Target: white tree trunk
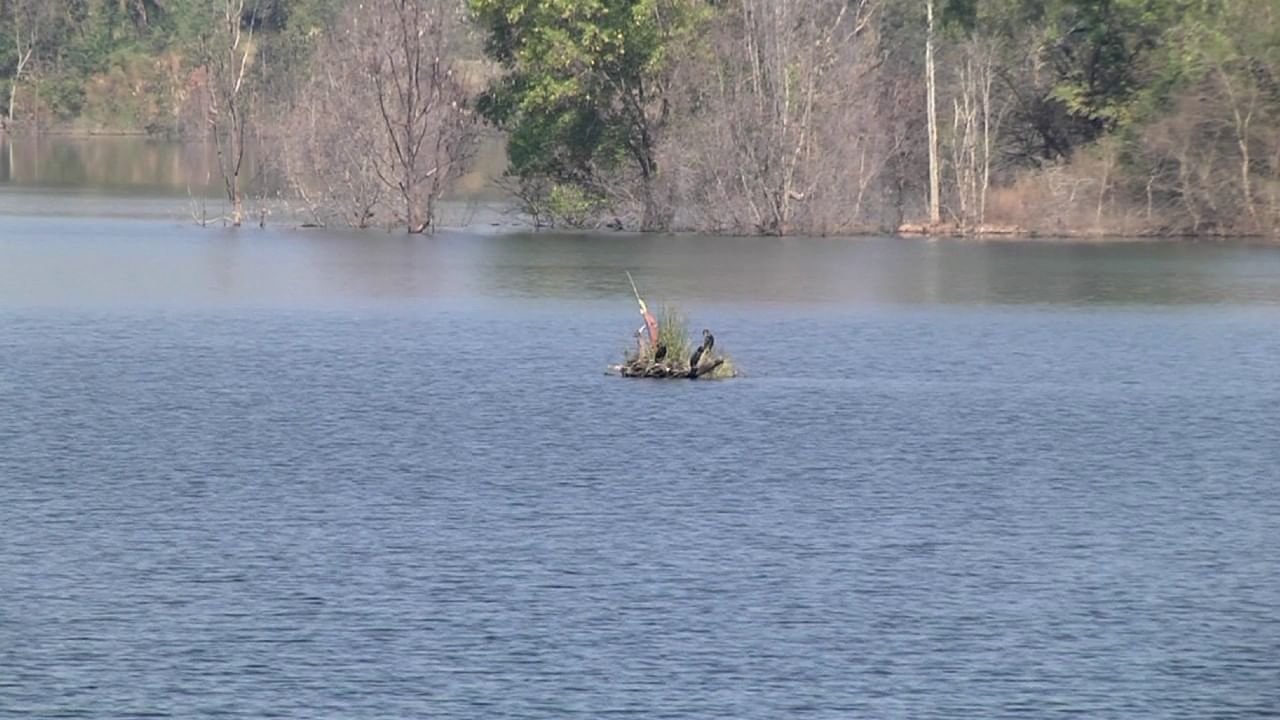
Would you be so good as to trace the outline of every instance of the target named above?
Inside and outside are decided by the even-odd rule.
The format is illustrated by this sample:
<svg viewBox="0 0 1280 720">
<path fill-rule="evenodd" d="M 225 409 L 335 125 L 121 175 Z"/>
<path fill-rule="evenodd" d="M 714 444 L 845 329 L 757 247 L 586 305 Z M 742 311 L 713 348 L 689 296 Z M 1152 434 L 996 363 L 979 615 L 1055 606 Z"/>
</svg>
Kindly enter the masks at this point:
<svg viewBox="0 0 1280 720">
<path fill-rule="evenodd" d="M 929 216 L 931 225 L 937 225 L 941 222 L 940 207 L 940 173 L 938 151 L 938 135 L 936 105 L 935 70 L 933 43 L 934 37 L 934 25 L 933 0 L 926 0 L 927 19 L 926 54 L 926 69 L 928 128 L 930 185 L 929 190 Z"/>
<path fill-rule="evenodd" d="M 14 121 L 17 90 L 21 79 L 34 50 L 34 36 L 24 53 L 22 35 L 17 25 L 16 8 L 15 10 L 15 42 L 18 60 L 11 80 L 6 122 L 6 127 Z"/>
<path fill-rule="evenodd" d="M 208 121 L 214 137 L 216 152 L 227 198 L 231 206 L 230 223 L 239 228 L 243 219 L 243 196 L 239 181 L 245 153 L 245 134 L 248 108 L 246 99 L 242 95 L 250 61 L 253 28 L 250 24 L 247 38 L 241 33 L 245 0 L 224 0 L 219 27 L 206 41 L 213 44 L 206 48 L 205 62 L 213 85 L 213 101 L 209 109 Z"/>
</svg>

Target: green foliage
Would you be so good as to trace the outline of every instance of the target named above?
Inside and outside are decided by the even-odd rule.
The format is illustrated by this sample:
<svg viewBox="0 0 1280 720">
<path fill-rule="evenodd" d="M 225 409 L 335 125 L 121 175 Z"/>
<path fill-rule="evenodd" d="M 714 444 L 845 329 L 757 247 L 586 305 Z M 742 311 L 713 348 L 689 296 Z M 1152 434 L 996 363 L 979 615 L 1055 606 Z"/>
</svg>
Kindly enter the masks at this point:
<svg viewBox="0 0 1280 720">
<path fill-rule="evenodd" d="M 1171 10 L 1176 3 L 1165 0 L 1113 0 L 1106 2 L 1091 0 L 1071 0 L 1053 5 L 1050 40 L 1057 43 L 1053 56 L 1059 69 L 1057 80 L 1049 96 L 1062 103 L 1070 114 L 1087 122 L 1098 132 L 1122 127 L 1134 119 L 1134 104 L 1141 92 L 1143 60 L 1156 48 L 1171 19 Z"/>
<path fill-rule="evenodd" d="M 667 358 L 677 364 L 686 364 L 691 355 L 694 346 L 690 340 L 686 316 L 677 307 L 664 304 L 657 315 L 659 343 L 666 345 L 668 351 Z M 625 362 L 629 364 L 641 359 L 637 353 L 637 347 L 630 347 L 625 356 Z M 647 342 L 647 333 L 641 331 L 640 338 Z M 644 360 L 650 360 L 647 349 Z"/>
<path fill-rule="evenodd" d="M 687 328 L 687 320 L 683 313 L 676 307 L 664 304 L 658 316 L 659 328 L 659 341 L 668 347 L 668 356 L 683 361 L 687 361 L 693 351 Z"/>
<path fill-rule="evenodd" d="M 578 185 L 560 183 L 552 184 L 545 204 L 546 212 L 554 222 L 576 228 L 586 227 L 605 204 L 604 200 Z"/>
<path fill-rule="evenodd" d="M 1009 183 L 1016 174 L 1098 158 L 1092 147 L 1136 177 L 1147 214 L 1195 196 L 1217 216 L 1248 212 L 1265 199 L 1280 219 L 1277 187 L 1280 127 L 1280 0 L 934 0 L 942 116 L 955 116 L 952 103 L 965 93 L 960 78 L 977 68 L 991 79 L 993 184 Z M 490 62 L 468 79 L 492 78 L 475 108 L 506 134 L 509 181 L 534 217 L 572 226 L 591 226 L 606 216 L 628 225 L 643 205 L 643 229 L 663 229 L 675 214 L 671 204 L 688 189 L 689 175 L 664 165 L 690 167 L 699 139 L 689 128 L 705 129 L 706 89 L 726 82 L 725 65 L 749 60 L 775 68 L 776 81 L 739 93 L 767 106 L 788 101 L 782 89 L 802 85 L 804 65 L 780 63 L 779 47 L 797 46 L 797 29 L 779 24 L 762 44 L 735 35 L 716 43 L 739 8 L 714 0 L 464 0 Z M 222 0 L 0 0 L 0 100 L 14 87 L 17 122 L 32 119 L 124 130 L 207 132 L 200 89 L 203 47 L 223 7 Z M 866 193 L 894 198 L 893 215 L 900 221 L 923 186 L 925 2 L 918 0 L 877 0 L 869 25 L 856 42 L 874 45 L 875 65 L 856 70 L 877 82 L 857 103 L 872 119 L 854 123 L 869 138 L 888 127 L 895 149 Z M 317 73 L 313 50 L 343 12 L 362 18 L 368 7 L 345 0 L 249 0 L 239 21 L 253 32 L 250 92 L 260 113 L 278 110 Z M 773 173 L 779 165 L 745 147 L 725 147 L 727 165 L 749 163 Z M 839 102 L 829 89 L 851 77 L 846 68 L 823 75 L 816 88 L 818 103 Z M 1238 178 L 1239 207 L 1209 199 Z M 822 138 L 815 153 L 836 158 L 841 150 L 839 134 Z M 15 77 L 24 42 L 35 44 L 30 63 Z M 772 200 L 738 180 L 753 204 Z M 748 118 L 753 109 L 749 102 L 721 109 Z M 798 192 L 792 200 L 798 206 L 821 195 Z M 1124 193 L 1124 181 L 1109 176 L 1104 184 Z M 944 184 L 956 173 L 944 157 Z"/>
<path fill-rule="evenodd" d="M 971 37 L 997 41 L 1005 53 L 1000 60 L 1000 75 L 1014 87 L 1019 102 L 1012 121 L 1022 126 L 1017 134 L 1041 139 L 1034 148 L 1041 159 L 1068 157 L 1073 149 L 1140 121 L 1169 74 L 1162 65 L 1161 48 L 1171 30 L 1184 20 L 1189 0 L 938 0 L 942 22 L 962 39 Z M 1039 69 L 1029 74 L 1025 70 L 1033 65 Z"/>
<path fill-rule="evenodd" d="M 603 174 L 628 167 L 648 182 L 658 171 L 654 153 L 658 133 L 667 119 L 666 93 L 674 46 L 689 40 L 706 10 L 693 0 L 470 0 L 471 11 L 485 35 L 485 51 L 505 72 L 490 87 L 478 106 L 484 117 L 509 134 L 510 173 L 520 177 L 546 176 L 560 183 L 592 188 Z"/>
<path fill-rule="evenodd" d="M 40 110 L 44 120 L 69 121 L 79 119 L 119 130 L 174 126 L 173 98 L 186 93 L 190 74 L 200 63 L 201 40 L 215 24 L 215 18 L 221 11 L 220 0 L 0 0 L 0 37 L 13 38 L 18 28 L 34 39 L 33 60 L 27 71 L 27 82 L 38 81 Z M 244 27 L 255 31 L 261 67 L 271 74 L 264 79 L 270 87 L 285 87 L 285 77 L 305 77 L 311 44 L 346 4 L 339 0 L 249 0 L 241 20 Z M 0 51 L 0 80 L 8 89 L 18 58 L 10 39 Z M 24 97 L 19 102 L 25 108 L 34 101 Z"/>
<path fill-rule="evenodd" d="M 657 319 L 659 326 L 659 342 L 667 346 L 667 362 L 676 367 L 687 367 L 689 361 L 695 348 L 701 343 L 700 331 L 694 336 L 690 334 L 687 318 L 679 308 L 664 304 L 658 314 Z M 714 371 L 704 377 L 711 379 L 720 379 L 738 376 L 738 372 L 732 360 L 717 343 L 714 353 L 717 358 L 723 358 L 724 363 Z M 638 356 L 636 348 L 632 347 L 624 354 L 624 364 L 631 364 L 642 359 Z M 642 360 L 649 361 L 648 355 Z"/>
</svg>

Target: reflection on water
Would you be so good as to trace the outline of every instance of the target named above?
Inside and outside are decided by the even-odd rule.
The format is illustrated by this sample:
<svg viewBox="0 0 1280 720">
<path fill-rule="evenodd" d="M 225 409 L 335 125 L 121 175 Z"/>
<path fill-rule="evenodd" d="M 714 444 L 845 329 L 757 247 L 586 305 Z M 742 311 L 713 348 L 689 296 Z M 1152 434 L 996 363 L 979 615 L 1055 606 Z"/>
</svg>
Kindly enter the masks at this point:
<svg viewBox="0 0 1280 720">
<path fill-rule="evenodd" d="M 631 271 L 650 298 L 681 303 L 790 304 L 1020 304 L 1111 305 L 1280 304 L 1280 250 L 1268 247 L 1168 243 L 1118 244 L 932 242 L 894 239 L 766 239 L 536 233 L 488 234 L 445 232 L 433 237 L 409 237 L 399 233 L 314 231 L 274 228 L 204 229 L 176 222 L 11 217 L 4 220 L 0 249 L 0 303 L 79 304 L 114 300 L 148 304 L 302 303 L 357 299 L 514 298 L 575 300 L 624 299 L 631 295 L 624 271 Z"/>
<path fill-rule="evenodd" d="M 32 135 L 0 136 L 0 189 L 6 186 L 69 189 L 127 194 L 187 195 L 188 191 L 197 195 L 211 195 L 220 191 L 220 179 L 215 146 L 206 142 L 181 142 L 137 136 L 97 136 L 89 137 Z"/>
<path fill-rule="evenodd" d="M 99 208 L 89 199 L 86 206 L 62 206 L 63 213 L 81 215 L 104 213 L 118 217 L 151 217 L 155 214 L 148 201 L 178 197 L 219 197 L 223 189 L 216 148 L 211 141 L 181 141 L 139 136 L 74 136 L 0 135 L 0 212 L 23 213 L 23 204 L 9 205 L 15 192 L 25 200 L 49 200 L 47 193 L 73 193 L 82 199 L 95 196 L 123 196 L 124 204 Z M 491 179 L 501 175 L 506 164 L 502 143 L 491 139 L 481 145 L 472 172 L 459 179 L 450 196 L 453 200 L 496 201 L 502 196 L 494 187 Z M 241 179 L 246 196 L 256 200 L 277 198 L 287 185 L 258 160 L 261 153 L 252 144 L 247 147 Z"/>
</svg>

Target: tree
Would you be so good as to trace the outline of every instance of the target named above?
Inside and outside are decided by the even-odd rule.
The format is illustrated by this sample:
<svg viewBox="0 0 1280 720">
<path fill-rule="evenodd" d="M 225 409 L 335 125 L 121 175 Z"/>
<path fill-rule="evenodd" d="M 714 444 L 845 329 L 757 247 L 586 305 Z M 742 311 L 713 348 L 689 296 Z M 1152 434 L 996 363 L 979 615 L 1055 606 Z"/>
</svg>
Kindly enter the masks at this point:
<svg viewBox="0 0 1280 720">
<path fill-rule="evenodd" d="M 926 0 L 927 16 L 927 28 L 925 52 L 927 99 L 927 114 L 929 161 L 929 214 L 930 224 L 935 226 L 940 223 L 940 160 L 939 155 L 934 52 L 935 36 L 934 5 L 932 0 Z"/>
<path fill-rule="evenodd" d="M 220 0 L 214 11 L 211 28 L 202 37 L 202 48 L 212 100 L 208 112 L 208 121 L 215 145 L 226 196 L 231 206 L 230 222 L 238 228 L 243 220 L 243 200 L 240 176 L 244 165 L 246 133 L 251 98 L 246 85 L 253 52 L 254 15 L 256 4 L 245 17 L 246 0 Z"/>
<path fill-rule="evenodd" d="M 435 218 L 435 204 L 449 182 L 461 174 L 474 149 L 476 139 L 475 120 L 468 109 L 452 41 L 462 30 L 447 0 L 373 0 L 366 10 L 370 34 L 358 39 L 376 94 L 378 114 L 390 150 L 375 167 L 381 180 L 400 194 L 404 207 L 404 221 L 409 233 L 420 233 L 430 228 Z"/>
<path fill-rule="evenodd" d="M 660 230 L 670 225 L 671 217 L 658 188 L 661 170 L 656 152 L 670 119 L 670 94 L 674 50 L 690 40 L 705 11 L 696 0 L 468 0 L 475 17 L 486 36 L 486 52 L 504 71 L 482 100 L 481 111 L 494 124 L 507 132 L 510 172 L 519 178 L 544 178 L 578 187 L 592 196 L 609 197 L 611 183 L 622 176 L 621 194 L 637 195 L 643 230 Z"/>
<path fill-rule="evenodd" d="M 303 86 L 281 132 L 286 174 L 318 222 L 339 221 L 359 228 L 378 222 L 398 222 L 411 233 L 428 232 L 436 222 L 438 201 L 451 184 L 465 172 L 475 152 L 479 129 L 458 57 L 457 38 L 463 34 L 456 7 L 445 0 L 375 0 L 347 11 L 327 33 L 312 61 L 311 79 Z"/>
<path fill-rule="evenodd" d="M 30 75 L 37 48 L 43 40 L 42 27 L 47 21 L 49 10 L 49 3 L 38 0 L 8 0 L 6 9 L 1 1 L 0 6 L 9 25 L 8 40 L 12 61 L 9 82 L 9 94 L 5 119 L 3 126 L 11 126 L 16 121 L 16 103 L 19 86 Z"/>
<path fill-rule="evenodd" d="M 665 155 L 681 161 L 690 181 L 682 195 L 695 199 L 689 211 L 699 228 L 738 233 L 788 234 L 794 232 L 823 233 L 849 229 L 860 221 L 866 192 L 885 160 L 884 133 L 876 118 L 872 77 L 877 65 L 878 48 L 870 24 L 878 3 L 873 0 L 832 3 L 825 0 L 739 0 L 715 16 L 704 34 L 706 45 L 683 59 L 678 114 Z"/>
<path fill-rule="evenodd" d="M 322 226 L 336 223 L 361 228 L 380 222 L 391 223 L 386 211 L 388 189 L 376 170 L 385 135 L 378 112 L 375 89 L 369 79 L 367 65 L 351 55 L 351 25 L 344 22 L 328 34 L 315 55 L 311 77 L 298 91 L 291 111 L 284 116 L 274 134 L 279 138 L 279 159 L 287 180 L 306 207 L 314 223 Z"/>
<path fill-rule="evenodd" d="M 1257 232 L 1280 225 L 1280 107 L 1280 10 L 1272 0 L 1226 0 L 1189 9 L 1164 36 L 1165 52 L 1154 69 L 1159 71 L 1143 111 L 1144 131 L 1129 136 L 1130 154 L 1154 196 L 1161 189 L 1172 193 L 1188 218 L 1191 229 L 1221 232 Z"/>
</svg>

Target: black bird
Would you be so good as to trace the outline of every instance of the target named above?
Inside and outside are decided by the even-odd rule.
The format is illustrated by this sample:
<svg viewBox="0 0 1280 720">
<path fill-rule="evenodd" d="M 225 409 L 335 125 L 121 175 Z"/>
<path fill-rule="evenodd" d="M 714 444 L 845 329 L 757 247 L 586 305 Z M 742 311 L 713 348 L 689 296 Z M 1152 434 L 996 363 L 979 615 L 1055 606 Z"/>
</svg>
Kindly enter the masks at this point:
<svg viewBox="0 0 1280 720">
<path fill-rule="evenodd" d="M 704 354 L 709 354 L 714 346 L 715 340 L 709 329 L 703 329 L 703 335 L 704 341 L 702 346 Z"/>
<path fill-rule="evenodd" d="M 660 342 L 657 346 L 654 356 L 654 361 L 662 361 L 666 356 L 668 350 L 666 344 Z"/>
<path fill-rule="evenodd" d="M 690 366 L 691 370 L 696 370 L 697 367 L 701 358 L 704 353 L 704 346 L 700 345 L 693 353 L 690 360 Z"/>
</svg>

